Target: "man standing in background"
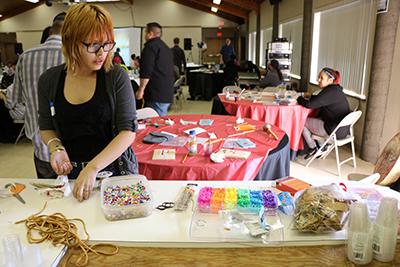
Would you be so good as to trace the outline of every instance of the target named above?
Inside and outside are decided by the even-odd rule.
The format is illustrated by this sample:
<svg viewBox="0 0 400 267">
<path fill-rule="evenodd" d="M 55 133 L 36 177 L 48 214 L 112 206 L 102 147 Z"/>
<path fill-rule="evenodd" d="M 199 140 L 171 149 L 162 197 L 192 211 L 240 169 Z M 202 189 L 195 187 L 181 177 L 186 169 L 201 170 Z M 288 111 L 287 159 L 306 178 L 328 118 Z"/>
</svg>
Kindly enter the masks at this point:
<svg viewBox="0 0 400 267">
<path fill-rule="evenodd" d="M 144 98 L 145 101 L 144 106 L 153 108 L 161 116 L 167 115 L 168 108 L 173 101 L 174 91 L 174 80 L 173 69 L 174 71 L 173 54 L 169 47 L 161 40 L 162 32 L 162 28 L 157 22 L 147 23 L 145 37 L 146 43 L 141 55 L 140 68 L 140 85 L 138 90 L 135 95 L 138 100 Z"/>
<path fill-rule="evenodd" d="M 61 51 L 61 30 L 66 13 L 62 12 L 54 18 L 50 35 L 44 43 L 27 50 L 21 55 L 16 68 L 12 98 L 14 102 L 26 104 L 25 126 L 26 136 L 31 139 L 34 147 L 34 162 L 38 178 L 56 178 L 57 174 L 53 170 L 50 163 L 50 155 L 48 147 L 42 141 L 39 129 L 38 120 L 38 90 L 37 86 L 40 75 L 48 69 L 61 64 L 65 62 L 65 58 Z"/>
<path fill-rule="evenodd" d="M 232 45 L 231 46 L 231 42 L 230 38 L 227 38 L 226 40 L 226 44 L 225 44 L 221 47 L 220 54 L 220 64 L 227 64 L 229 60 L 231 55 L 235 55 L 235 51 Z"/>
<path fill-rule="evenodd" d="M 184 52 L 179 46 L 180 39 L 177 37 L 175 37 L 173 41 L 174 42 L 174 46 L 171 49 L 173 53 L 174 65 L 177 66 L 180 71 L 182 70 L 182 65 L 183 63 L 184 70 L 184 74 L 186 74 L 186 61 Z M 181 72 L 180 74 L 182 74 Z"/>
</svg>

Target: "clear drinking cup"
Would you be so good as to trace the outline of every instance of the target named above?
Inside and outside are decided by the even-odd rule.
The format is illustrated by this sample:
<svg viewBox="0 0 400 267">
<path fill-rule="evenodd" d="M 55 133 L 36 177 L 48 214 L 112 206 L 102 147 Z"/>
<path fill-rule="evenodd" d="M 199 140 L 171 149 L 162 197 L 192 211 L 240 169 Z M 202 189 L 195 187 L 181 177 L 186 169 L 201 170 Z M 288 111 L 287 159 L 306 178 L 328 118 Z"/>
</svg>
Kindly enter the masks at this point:
<svg viewBox="0 0 400 267">
<path fill-rule="evenodd" d="M 16 267 L 23 267 L 23 258 L 22 249 L 19 236 L 18 234 L 11 234 L 6 236 L 2 239 L 4 250 L 9 252 L 11 253 L 14 260 L 15 264 Z"/>
</svg>

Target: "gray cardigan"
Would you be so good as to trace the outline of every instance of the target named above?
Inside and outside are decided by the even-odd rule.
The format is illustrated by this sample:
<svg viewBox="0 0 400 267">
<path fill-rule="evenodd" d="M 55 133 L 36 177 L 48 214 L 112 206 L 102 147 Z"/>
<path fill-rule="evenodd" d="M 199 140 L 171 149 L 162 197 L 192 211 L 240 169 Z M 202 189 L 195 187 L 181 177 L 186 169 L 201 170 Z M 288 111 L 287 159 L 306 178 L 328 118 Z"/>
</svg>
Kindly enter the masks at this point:
<svg viewBox="0 0 400 267">
<path fill-rule="evenodd" d="M 131 84 L 128 74 L 122 67 L 115 66 L 112 70 L 105 73 L 106 89 L 110 100 L 110 104 L 112 112 L 111 123 L 113 136 L 115 136 L 122 130 L 137 132 L 137 125 L 136 108 L 135 101 Z M 52 117 L 50 106 L 55 102 L 55 98 L 60 75 L 66 64 L 64 64 L 49 69 L 40 76 L 38 84 L 39 114 L 39 124 L 40 130 L 55 130 L 59 138 L 63 141 L 57 122 L 57 107 L 54 106 L 55 113 Z M 138 174 L 138 165 L 136 156 L 131 145 L 130 145 L 115 162 L 118 164 L 121 175 Z"/>
<path fill-rule="evenodd" d="M 278 70 L 276 70 L 268 72 L 266 76 L 260 81 L 259 86 L 261 88 L 269 87 L 273 87 L 278 86 L 281 82 L 280 77 L 279 79 L 279 75 L 277 71 Z"/>
</svg>

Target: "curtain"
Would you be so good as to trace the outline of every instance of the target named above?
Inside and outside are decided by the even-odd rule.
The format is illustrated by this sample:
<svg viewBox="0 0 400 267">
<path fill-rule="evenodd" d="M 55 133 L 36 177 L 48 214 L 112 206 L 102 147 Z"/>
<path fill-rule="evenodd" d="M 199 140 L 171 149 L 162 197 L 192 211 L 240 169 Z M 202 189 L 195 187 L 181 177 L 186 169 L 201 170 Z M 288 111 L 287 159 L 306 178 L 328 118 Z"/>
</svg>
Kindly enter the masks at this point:
<svg viewBox="0 0 400 267">
<path fill-rule="evenodd" d="M 314 17 L 314 22 L 311 63 L 310 78 L 310 82 L 317 83 L 317 78 L 320 70 L 325 67 L 329 67 L 338 70 L 341 75 L 341 79 L 340 84 L 346 89 L 362 97 L 365 97 L 365 92 L 369 78 L 369 73 L 370 63 L 373 45 L 374 29 L 376 17 L 376 0 L 359 0 L 357 1 L 338 1 L 334 7 L 325 7 L 324 10 L 315 12 Z"/>
</svg>

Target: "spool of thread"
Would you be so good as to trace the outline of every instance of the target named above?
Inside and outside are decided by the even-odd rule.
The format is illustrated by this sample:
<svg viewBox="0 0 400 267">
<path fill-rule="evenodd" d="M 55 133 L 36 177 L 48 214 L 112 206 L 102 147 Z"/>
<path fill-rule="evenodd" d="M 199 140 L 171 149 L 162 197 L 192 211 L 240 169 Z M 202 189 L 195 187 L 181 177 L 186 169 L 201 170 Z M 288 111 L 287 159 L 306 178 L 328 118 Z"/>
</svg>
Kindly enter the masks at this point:
<svg viewBox="0 0 400 267">
<path fill-rule="evenodd" d="M 389 262 L 393 260 L 395 254 L 397 238 L 398 224 L 397 211 L 398 203 L 397 199 L 389 197 L 383 197 L 381 200 L 377 216 L 374 222 L 373 227 L 373 257 L 377 260 L 383 262 Z"/>
<path fill-rule="evenodd" d="M 347 232 L 346 245 L 348 259 L 352 262 L 359 265 L 364 265 L 369 264 L 372 260 L 372 231 L 371 222 L 366 204 L 357 202 L 350 205 L 350 210 L 349 219 Z"/>
</svg>

